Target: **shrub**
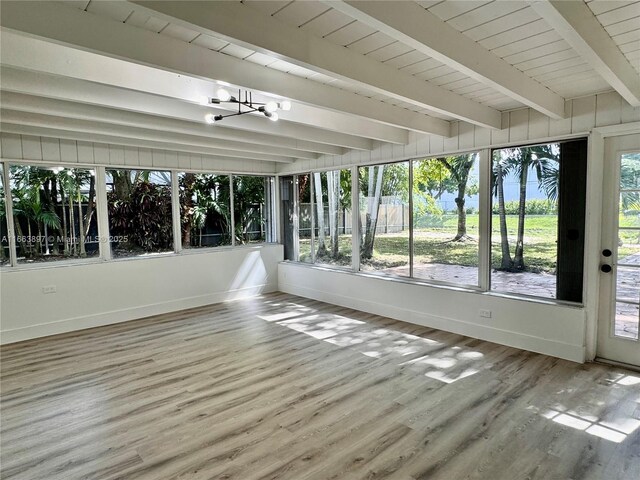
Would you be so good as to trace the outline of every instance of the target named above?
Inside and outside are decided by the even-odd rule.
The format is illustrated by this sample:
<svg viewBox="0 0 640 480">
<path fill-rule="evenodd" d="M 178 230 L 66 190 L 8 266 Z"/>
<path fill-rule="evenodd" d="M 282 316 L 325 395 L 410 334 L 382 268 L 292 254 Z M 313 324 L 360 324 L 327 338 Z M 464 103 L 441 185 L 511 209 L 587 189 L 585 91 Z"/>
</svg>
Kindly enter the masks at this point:
<svg viewBox="0 0 640 480">
<path fill-rule="evenodd" d="M 525 201 L 525 214 L 530 215 L 553 215 L 558 213 L 557 208 L 557 202 L 549 200 L 539 199 L 533 199 Z M 505 202 L 505 211 L 507 215 L 518 215 L 519 201 L 514 200 Z M 492 210 L 493 214 L 499 214 L 499 207 L 497 201 L 493 202 Z"/>
<path fill-rule="evenodd" d="M 170 187 L 144 181 L 135 184 L 128 199 L 124 200 L 118 199 L 113 191 L 108 194 L 109 199 L 110 236 L 126 236 L 130 245 L 139 247 L 146 251 L 154 251 L 172 248 L 172 226 L 171 193 Z"/>
</svg>

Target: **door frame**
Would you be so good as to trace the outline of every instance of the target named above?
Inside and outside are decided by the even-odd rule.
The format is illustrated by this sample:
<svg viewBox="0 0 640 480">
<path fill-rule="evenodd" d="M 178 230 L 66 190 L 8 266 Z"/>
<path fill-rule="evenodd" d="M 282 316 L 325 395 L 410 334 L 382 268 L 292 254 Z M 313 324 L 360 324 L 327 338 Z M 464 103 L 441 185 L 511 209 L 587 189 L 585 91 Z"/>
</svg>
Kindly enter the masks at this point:
<svg viewBox="0 0 640 480">
<path fill-rule="evenodd" d="M 601 361 L 614 362 L 630 366 L 635 369 L 640 369 L 640 345 L 637 340 L 623 337 L 617 337 L 614 333 L 616 318 L 618 292 L 617 291 L 620 258 L 617 253 L 619 246 L 617 241 L 620 235 L 619 228 L 620 192 L 621 160 L 625 153 L 635 153 L 640 152 L 640 134 L 628 135 L 605 138 L 605 167 L 608 167 L 603 178 L 604 183 L 603 192 L 606 196 L 603 203 L 602 238 L 601 249 L 607 248 L 615 253 L 608 259 L 600 257 L 603 264 L 611 265 L 614 269 L 608 274 L 600 274 L 600 284 L 598 338 L 596 353 L 596 360 Z"/>
<path fill-rule="evenodd" d="M 585 312 L 585 361 L 592 361 L 596 358 L 600 288 L 601 237 L 602 223 L 603 190 L 605 159 L 605 138 L 634 134 L 640 134 L 640 121 L 623 124 L 594 128 L 588 136 L 587 187 L 587 209 L 585 247 L 585 264 L 584 268 L 585 276 L 583 295 Z"/>
</svg>

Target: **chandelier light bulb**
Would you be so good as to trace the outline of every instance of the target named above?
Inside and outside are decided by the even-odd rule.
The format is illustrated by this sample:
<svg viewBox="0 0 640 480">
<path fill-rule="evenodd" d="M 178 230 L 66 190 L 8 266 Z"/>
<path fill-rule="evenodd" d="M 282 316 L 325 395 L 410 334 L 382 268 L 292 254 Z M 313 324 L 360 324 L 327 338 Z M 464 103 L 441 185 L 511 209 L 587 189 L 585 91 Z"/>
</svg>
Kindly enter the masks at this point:
<svg viewBox="0 0 640 480">
<path fill-rule="evenodd" d="M 209 113 L 205 115 L 205 119 L 206 123 L 211 124 L 215 123 L 216 122 L 215 115 L 211 113 Z"/>
<path fill-rule="evenodd" d="M 280 103 L 280 108 L 284 111 L 290 111 L 291 109 L 291 102 L 287 100 L 284 101 Z"/>
<path fill-rule="evenodd" d="M 279 118 L 278 114 L 274 112 L 269 117 L 270 120 L 276 122 Z"/>
<path fill-rule="evenodd" d="M 270 101 L 272 102 L 268 102 L 265 106 L 265 109 L 266 111 L 271 113 L 275 112 L 278 108 L 278 104 L 276 102 Z"/>
<path fill-rule="evenodd" d="M 231 95 L 227 90 L 220 88 L 222 89 L 218 89 L 217 94 L 217 98 L 221 101 L 225 102 L 230 100 L 231 99 Z"/>
</svg>

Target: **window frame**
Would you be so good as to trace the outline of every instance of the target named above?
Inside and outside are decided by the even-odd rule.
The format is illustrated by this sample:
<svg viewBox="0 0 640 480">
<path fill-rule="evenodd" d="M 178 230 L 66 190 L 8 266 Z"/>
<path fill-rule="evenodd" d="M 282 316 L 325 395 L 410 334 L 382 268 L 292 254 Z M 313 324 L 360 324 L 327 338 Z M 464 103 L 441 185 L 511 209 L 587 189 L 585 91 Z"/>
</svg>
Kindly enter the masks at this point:
<svg viewBox="0 0 640 480">
<path fill-rule="evenodd" d="M 351 168 L 352 188 L 352 225 L 357 225 L 359 210 L 358 200 L 360 192 L 357 173 L 360 167 L 395 164 L 409 161 L 410 193 L 409 197 L 410 207 L 409 211 L 410 243 L 410 277 L 372 271 L 361 271 L 359 263 L 360 255 L 352 254 L 352 268 L 322 264 L 310 263 L 286 260 L 292 263 L 311 268 L 321 268 L 392 281 L 449 289 L 529 302 L 582 308 L 585 304 L 585 297 L 581 303 L 526 294 L 491 290 L 491 247 L 492 197 L 491 193 L 492 157 L 494 150 L 550 144 L 582 139 L 590 140 L 590 136 L 583 133 L 562 136 L 536 141 L 519 141 L 479 148 L 472 148 L 421 156 L 413 156 L 388 160 L 377 160 L 364 163 L 352 164 L 348 167 L 337 166 L 311 169 L 291 174 L 296 177 L 302 175 Z M 478 285 L 473 285 L 413 277 L 414 260 L 413 243 L 413 166 L 415 161 L 446 156 L 462 155 L 471 153 L 478 153 L 479 208 Z M 352 252 L 360 252 L 360 236 L 357 228 L 352 228 Z M 299 215 L 299 205 L 296 205 L 296 215 Z M 590 159 L 588 154 L 587 166 Z"/>
<path fill-rule="evenodd" d="M 3 167 L 2 172 L 7 220 L 7 229 L 9 245 L 10 262 L 0 267 L 4 272 L 45 268 L 53 268 L 71 265 L 83 265 L 99 263 L 104 261 L 104 246 L 101 240 L 104 236 L 100 218 L 101 199 L 100 194 L 101 185 L 98 166 L 84 163 L 72 163 L 45 161 L 0 161 Z M 90 170 L 95 171 L 95 196 L 96 220 L 98 236 L 98 255 L 84 258 L 72 258 L 62 259 L 51 262 L 31 263 L 27 264 L 18 262 L 14 215 L 13 210 L 13 197 L 10 180 L 10 172 L 12 166 L 21 166 L 43 168 L 59 167 Z"/>
<path fill-rule="evenodd" d="M 266 173 L 241 173 L 222 172 L 210 170 L 171 168 L 150 166 L 108 165 L 30 160 L 9 161 L 1 160 L 3 185 L 10 185 L 10 166 L 30 166 L 44 168 L 55 166 L 92 170 L 96 172 L 96 215 L 99 240 L 99 254 L 95 257 L 62 259 L 51 263 L 22 264 L 17 262 L 17 257 L 13 210 L 13 200 L 10 187 L 4 189 L 10 262 L 0 267 L 3 273 L 48 268 L 55 268 L 111 262 L 141 261 L 180 255 L 193 255 L 237 249 L 259 248 L 263 245 L 273 245 L 279 242 L 276 222 L 278 217 L 278 206 L 274 203 L 277 197 L 278 174 Z M 183 249 L 181 243 L 180 229 L 178 174 L 187 173 L 229 175 L 231 187 L 231 217 L 233 225 L 235 215 L 233 211 L 233 176 L 255 176 L 269 179 L 271 189 L 265 197 L 265 203 L 272 202 L 269 211 L 271 220 L 270 235 L 265 230 L 265 242 L 254 243 L 243 245 L 230 245 L 192 249 Z M 174 247 L 172 251 L 162 252 L 155 255 L 143 255 L 117 258 L 113 257 L 109 242 L 102 241 L 110 236 L 108 211 L 106 174 L 107 170 L 163 171 L 171 174 L 171 194 L 172 228 L 174 239 Z"/>
<path fill-rule="evenodd" d="M 315 231 L 316 227 L 315 188 L 314 173 L 325 173 L 331 171 L 338 171 L 349 170 L 351 178 L 352 191 L 359 193 L 359 190 L 353 190 L 354 185 L 358 185 L 357 171 L 358 166 L 344 168 L 328 167 L 320 169 L 314 169 L 307 171 L 291 174 L 295 177 L 296 189 L 295 195 L 296 199 L 296 218 L 300 219 L 300 203 L 298 181 L 299 176 L 309 175 L 310 182 L 311 236 L 310 234 L 311 258 L 311 262 L 301 262 L 297 260 L 294 262 L 299 264 L 332 269 L 345 272 L 358 272 L 354 269 L 354 265 L 359 265 L 359 254 L 355 256 L 354 252 L 359 251 L 358 221 L 357 212 L 354 215 L 354 204 L 357 205 L 357 196 L 354 201 L 353 192 L 351 205 L 352 219 L 352 244 L 351 265 L 334 265 L 326 263 L 317 263 L 315 251 Z M 297 240 L 296 251 L 299 255 L 299 234 L 296 234 Z M 357 236 L 357 250 L 355 240 Z"/>
</svg>

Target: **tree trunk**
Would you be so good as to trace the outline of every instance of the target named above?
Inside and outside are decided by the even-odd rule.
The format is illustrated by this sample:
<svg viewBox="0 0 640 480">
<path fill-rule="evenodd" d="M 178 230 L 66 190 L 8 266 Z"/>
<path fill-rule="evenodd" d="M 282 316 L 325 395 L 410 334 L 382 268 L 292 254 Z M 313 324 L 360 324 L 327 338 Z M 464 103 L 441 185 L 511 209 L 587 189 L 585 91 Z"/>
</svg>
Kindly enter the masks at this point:
<svg viewBox="0 0 640 480">
<path fill-rule="evenodd" d="M 38 237 L 37 243 L 36 256 L 42 256 L 43 251 L 42 244 L 42 240 L 43 238 L 41 224 L 38 220 L 38 222 L 36 222 L 37 228 L 37 239 Z"/>
<path fill-rule="evenodd" d="M 458 194 L 455 201 L 457 208 L 457 215 L 458 219 L 457 228 L 457 233 L 453 240 L 453 241 L 457 241 L 461 240 L 465 238 L 467 234 L 466 221 L 465 199 L 466 187 L 466 180 L 464 184 L 460 183 L 458 185 Z"/>
<path fill-rule="evenodd" d="M 339 211 L 338 207 L 339 197 L 339 171 L 329 171 L 327 174 L 328 200 L 329 216 L 330 242 L 330 249 L 332 258 L 337 258 L 339 249 L 338 241 L 339 237 L 338 232 L 338 215 Z"/>
<path fill-rule="evenodd" d="M 317 243 L 317 254 L 321 255 L 326 252 L 325 237 L 324 214 L 324 210 L 321 178 L 321 174 L 315 171 L 314 176 L 314 182 L 316 201 L 316 209 L 317 213 L 316 218 L 316 224 L 318 228 L 318 235 L 316 239 Z"/>
<path fill-rule="evenodd" d="M 18 241 L 18 245 L 19 245 L 22 256 L 27 256 L 27 251 L 26 246 L 24 240 L 24 234 L 20 223 L 20 219 L 16 217 L 14 217 L 14 219 L 16 234 Z"/>
<path fill-rule="evenodd" d="M 28 257 L 33 257 L 33 249 L 32 234 L 31 223 L 30 219 L 27 219 L 28 237 Z"/>
<path fill-rule="evenodd" d="M 87 205 L 87 209 L 84 218 L 84 237 L 88 236 L 90 228 L 91 222 L 95 207 L 95 177 L 91 175 L 90 181 L 88 197 Z"/>
<path fill-rule="evenodd" d="M 526 191 L 528 175 L 528 168 L 529 162 L 525 161 L 521 168 L 520 183 L 518 217 L 518 222 L 517 239 L 514 257 L 514 268 L 518 270 L 525 270 L 524 257 L 524 248 L 523 244 L 525 225 L 526 203 Z"/>
<path fill-rule="evenodd" d="M 113 183 L 113 191 L 117 199 L 122 200 L 127 200 L 130 196 L 132 192 L 132 188 L 133 184 L 131 178 L 131 172 L 128 170 L 123 170 L 121 171 L 110 171 L 112 177 Z"/>
<path fill-rule="evenodd" d="M 49 178 L 44 181 L 42 185 L 43 187 L 44 206 L 43 209 L 51 212 L 55 213 L 55 203 L 52 198 L 51 192 L 52 184 L 56 183 Z M 44 232 L 45 254 L 48 255 L 50 254 L 50 248 L 49 241 L 48 228 L 46 224 L 44 226 Z"/>
<path fill-rule="evenodd" d="M 73 195 L 69 193 L 68 198 L 69 215 L 70 241 L 71 246 L 70 251 L 71 255 L 74 256 L 77 254 L 76 245 L 77 240 L 76 236 L 75 221 L 74 206 Z"/>
<path fill-rule="evenodd" d="M 79 234 L 80 238 L 78 240 L 79 244 L 80 256 L 82 257 L 86 257 L 85 237 L 84 232 L 85 231 L 83 219 L 82 201 L 82 197 L 79 187 L 78 189 L 78 212 Z"/>
<path fill-rule="evenodd" d="M 60 218 L 60 214 L 58 208 L 58 199 L 57 182 L 54 178 L 51 183 L 51 187 L 52 209 Z M 58 238 L 55 238 L 53 242 L 52 249 L 52 254 L 57 256 L 60 252 L 59 251 L 59 245 Z M 64 237 L 62 226 L 58 229 L 58 237 Z"/>
<path fill-rule="evenodd" d="M 70 255 L 69 242 L 69 230 L 68 226 L 66 209 L 65 204 L 64 190 L 61 184 L 60 192 L 61 200 L 61 208 L 63 223 L 63 230 L 62 234 L 63 238 L 63 249 L 65 257 Z"/>
<path fill-rule="evenodd" d="M 457 216 L 458 218 L 457 233 L 452 241 L 460 241 L 465 239 L 467 235 L 466 223 L 465 197 L 468 181 L 470 171 L 473 165 L 473 156 L 469 155 L 455 157 L 451 162 L 446 158 L 440 158 L 438 159 L 450 173 L 452 178 L 456 180 L 458 189 L 457 196 L 454 200 L 457 207 Z"/>
<path fill-rule="evenodd" d="M 182 244 L 184 248 L 191 248 L 191 239 L 193 224 L 193 207 L 194 209 L 193 193 L 196 177 L 194 173 L 185 173 L 181 180 L 184 188 L 184 196 L 180 210 L 182 211 L 182 222 L 181 226 L 182 236 Z"/>
<path fill-rule="evenodd" d="M 379 207 L 381 199 L 382 182 L 384 166 L 380 165 L 379 167 L 369 167 L 369 186 L 372 186 L 373 182 L 372 180 L 375 174 L 375 169 L 377 168 L 377 174 L 376 178 L 375 189 L 372 197 L 372 189 L 369 189 L 367 199 L 368 205 L 366 217 L 365 236 L 361 250 L 361 258 L 366 259 L 372 259 L 378 218 Z"/>
<path fill-rule="evenodd" d="M 499 221 L 501 240 L 501 269 L 509 270 L 513 268 L 513 263 L 510 252 L 506 219 L 506 214 L 504 194 L 503 174 L 501 165 L 498 162 L 497 169 L 497 176 L 496 180 L 497 184 L 498 201 L 499 211 Z"/>
</svg>

